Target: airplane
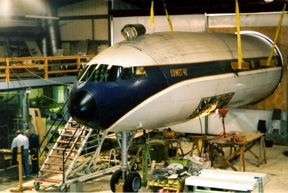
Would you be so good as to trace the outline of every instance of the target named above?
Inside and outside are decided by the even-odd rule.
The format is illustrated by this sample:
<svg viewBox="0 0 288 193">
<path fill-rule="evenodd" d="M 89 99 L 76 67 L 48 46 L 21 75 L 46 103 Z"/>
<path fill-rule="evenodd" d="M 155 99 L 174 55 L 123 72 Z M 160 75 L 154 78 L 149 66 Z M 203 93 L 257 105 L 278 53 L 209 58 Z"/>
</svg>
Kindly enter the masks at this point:
<svg viewBox="0 0 288 193">
<path fill-rule="evenodd" d="M 272 94 L 277 88 L 281 81 L 283 60 L 279 50 L 268 37 L 256 32 L 249 31 L 241 33 L 241 37 L 243 61 L 243 66 L 237 67 L 237 34 L 228 34 L 201 32 L 160 32 L 147 34 L 144 26 L 140 24 L 129 24 L 124 27 L 121 32 L 126 39 L 108 48 L 93 58 L 78 76 L 70 92 L 68 103 L 68 110 L 73 119 L 86 126 L 99 130 L 115 133 L 121 148 L 121 169 L 113 172 L 110 182 L 110 187 L 113 192 L 120 179 L 124 180 L 123 192 L 137 192 L 141 186 L 141 177 L 136 171 L 128 171 L 127 151 L 137 130 L 147 130 L 167 127 L 213 113 L 218 109 L 225 108 L 230 109 L 257 102 Z M 271 62 L 266 62 L 271 49 L 274 49 Z"/>
</svg>

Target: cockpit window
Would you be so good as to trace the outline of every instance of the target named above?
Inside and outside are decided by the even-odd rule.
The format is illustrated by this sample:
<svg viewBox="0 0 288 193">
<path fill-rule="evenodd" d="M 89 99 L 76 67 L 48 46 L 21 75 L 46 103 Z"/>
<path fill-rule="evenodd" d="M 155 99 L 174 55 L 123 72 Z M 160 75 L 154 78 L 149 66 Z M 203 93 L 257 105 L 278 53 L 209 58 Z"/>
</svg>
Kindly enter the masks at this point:
<svg viewBox="0 0 288 193">
<path fill-rule="evenodd" d="M 125 68 L 123 69 L 123 73 L 121 75 L 121 79 L 126 80 L 131 79 L 133 75 L 132 70 L 132 68 L 128 67 L 130 68 Z"/>
<path fill-rule="evenodd" d="M 104 76 L 103 81 L 107 82 L 111 81 L 115 81 L 120 75 L 122 71 L 123 67 L 117 66 L 113 66 L 109 69 L 108 69 Z"/>
<path fill-rule="evenodd" d="M 87 65 L 83 71 L 78 77 L 78 80 L 83 81 L 88 81 L 97 82 L 101 80 L 101 79 L 104 75 L 108 67 L 108 65 L 100 64 L 102 65 L 93 64 L 95 65 Z"/>
<path fill-rule="evenodd" d="M 77 80 L 86 81 L 87 81 L 91 74 L 93 72 L 97 65 L 96 64 L 94 65 L 86 65 L 86 67 L 82 70 L 80 74 L 78 75 Z"/>
<path fill-rule="evenodd" d="M 124 68 L 121 66 L 111 66 L 104 64 L 99 64 L 101 65 L 94 64 L 96 65 L 90 65 L 86 66 L 82 73 L 79 75 L 77 79 L 81 81 L 85 81 L 96 82 L 103 81 L 107 82 L 114 81 L 120 77 L 122 78 L 120 79 L 126 80 L 130 79 L 134 77 L 138 78 L 139 77 L 147 76 L 147 74 L 143 66 L 137 67 L 132 67 Z"/>
<path fill-rule="evenodd" d="M 136 77 L 136 78 L 138 77 L 147 76 L 147 74 L 144 68 L 145 67 L 140 66 L 138 67 L 134 67 L 124 68 L 121 77 L 124 80 L 131 79 L 132 77 Z"/>
<path fill-rule="evenodd" d="M 96 69 L 97 70 L 94 70 L 91 76 L 91 78 L 89 78 L 89 81 L 92 82 L 99 82 L 104 75 L 107 69 L 108 69 L 108 65 L 100 64 L 102 65 L 98 65 Z"/>
</svg>

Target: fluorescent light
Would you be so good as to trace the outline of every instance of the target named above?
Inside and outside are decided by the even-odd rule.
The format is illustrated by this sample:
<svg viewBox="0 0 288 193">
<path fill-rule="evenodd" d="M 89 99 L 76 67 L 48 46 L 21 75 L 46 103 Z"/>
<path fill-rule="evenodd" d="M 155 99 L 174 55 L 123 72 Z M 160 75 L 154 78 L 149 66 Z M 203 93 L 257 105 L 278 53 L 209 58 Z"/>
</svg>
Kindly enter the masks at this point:
<svg viewBox="0 0 288 193">
<path fill-rule="evenodd" d="M 30 15 L 25 15 L 26 18 L 30 18 L 41 19 L 49 19 L 58 20 L 59 18 L 59 17 L 45 16 Z"/>
</svg>

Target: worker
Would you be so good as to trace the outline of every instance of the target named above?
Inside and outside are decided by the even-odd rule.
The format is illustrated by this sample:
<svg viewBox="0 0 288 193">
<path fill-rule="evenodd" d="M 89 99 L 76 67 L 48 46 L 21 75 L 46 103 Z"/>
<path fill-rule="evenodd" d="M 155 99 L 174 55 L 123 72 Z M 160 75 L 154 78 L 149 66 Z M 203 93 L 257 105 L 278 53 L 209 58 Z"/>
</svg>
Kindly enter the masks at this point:
<svg viewBox="0 0 288 193">
<path fill-rule="evenodd" d="M 28 137 L 29 141 L 29 148 L 31 157 L 32 167 L 32 172 L 33 174 L 37 174 L 39 170 L 38 159 L 39 142 L 39 136 L 31 131 L 33 130 L 29 129 L 30 128 L 26 129 L 26 136 Z"/>
<path fill-rule="evenodd" d="M 23 165 L 22 170 L 22 176 L 23 178 L 27 178 L 29 175 L 29 141 L 28 137 L 24 136 L 22 131 L 18 130 L 16 132 L 16 137 L 13 139 L 11 147 L 13 153 L 13 149 L 16 148 L 23 146 L 22 159 L 23 160 L 22 165 Z"/>
</svg>

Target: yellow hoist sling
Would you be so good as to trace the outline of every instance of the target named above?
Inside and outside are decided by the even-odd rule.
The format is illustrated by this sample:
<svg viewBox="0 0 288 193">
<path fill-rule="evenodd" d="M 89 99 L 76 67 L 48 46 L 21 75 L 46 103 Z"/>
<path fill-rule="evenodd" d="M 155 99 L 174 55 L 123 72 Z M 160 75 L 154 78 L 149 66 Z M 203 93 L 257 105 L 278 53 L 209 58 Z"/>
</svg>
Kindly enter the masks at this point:
<svg viewBox="0 0 288 193">
<path fill-rule="evenodd" d="M 154 24 L 154 0 L 151 0 L 150 16 L 150 26 L 151 28 Z"/>
<path fill-rule="evenodd" d="M 279 35 L 282 24 L 283 19 L 285 14 L 286 4 L 287 3 L 285 3 L 282 11 L 280 19 L 278 25 L 274 39 L 273 44 L 271 48 L 269 56 L 267 60 L 267 66 L 270 66 L 270 62 L 271 62 L 274 51 L 278 37 L 278 35 Z"/>
<path fill-rule="evenodd" d="M 169 14 L 168 13 L 167 7 L 165 3 L 165 0 L 163 0 L 163 4 L 166 15 L 166 16 L 168 23 L 169 28 L 172 33 L 173 31 L 173 29 Z"/>
<path fill-rule="evenodd" d="M 150 16 L 150 27 L 152 28 L 154 24 L 154 0 L 151 0 Z M 168 13 L 167 7 L 164 0 L 163 0 L 163 4 L 166 15 L 167 20 L 168 22 L 168 26 L 171 32 L 172 30 L 173 32 L 173 28 L 170 17 Z"/>
<path fill-rule="evenodd" d="M 240 27 L 240 22 L 239 9 L 238 0 L 236 0 L 235 4 L 236 20 L 237 36 L 237 40 L 238 56 L 238 69 L 242 69 L 242 61 L 243 63 L 242 56 L 242 46 L 241 42 Z"/>
</svg>

